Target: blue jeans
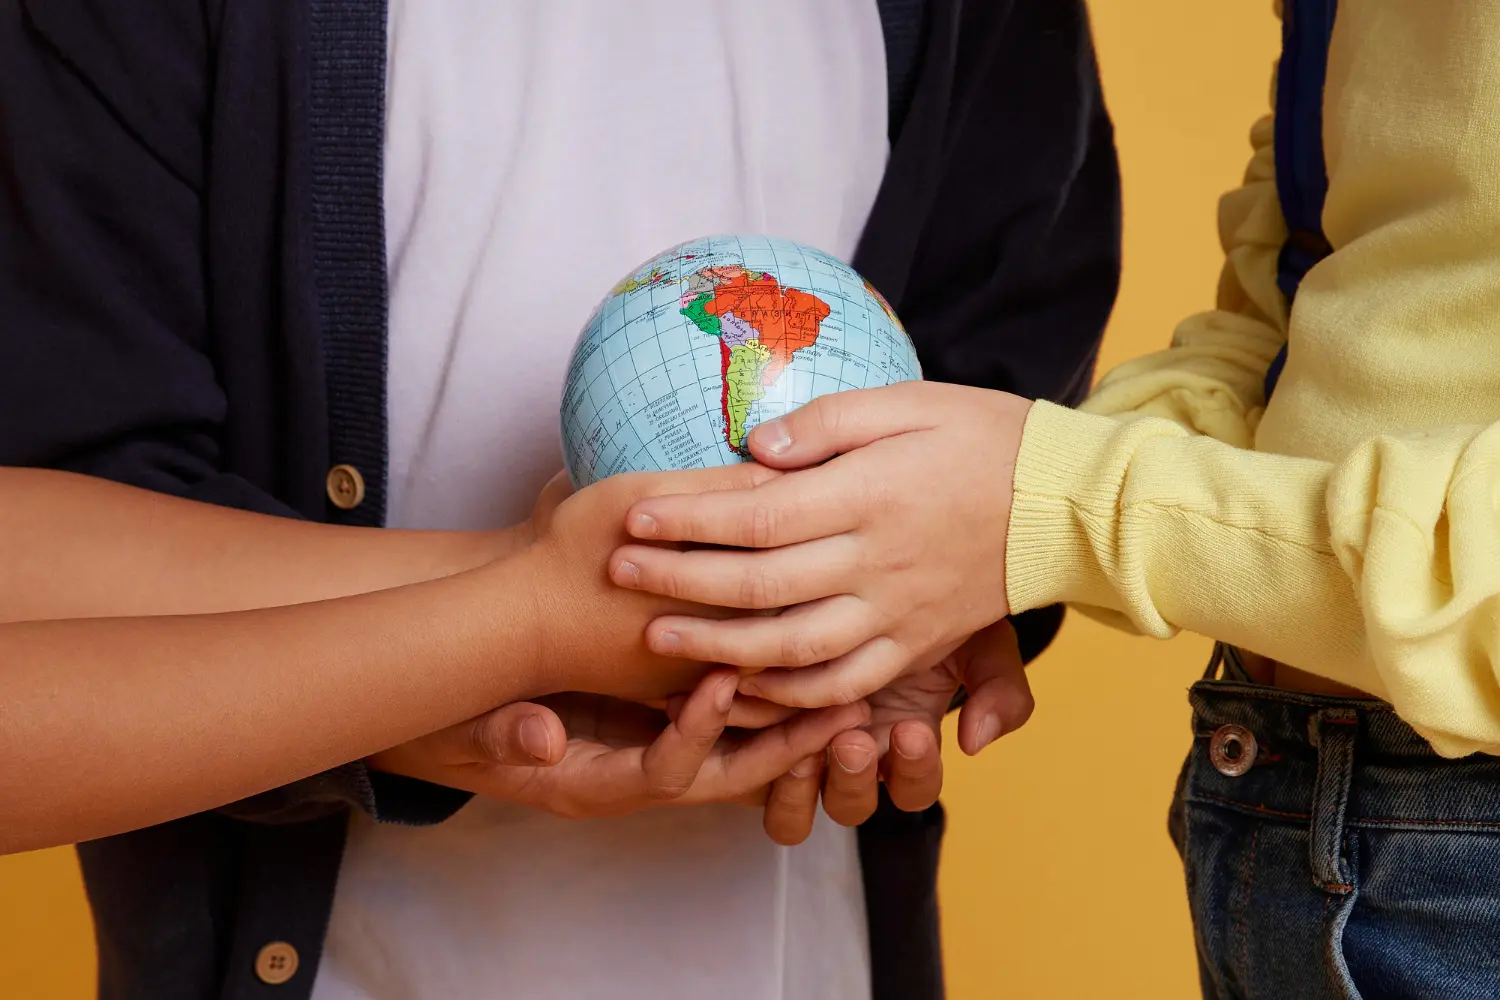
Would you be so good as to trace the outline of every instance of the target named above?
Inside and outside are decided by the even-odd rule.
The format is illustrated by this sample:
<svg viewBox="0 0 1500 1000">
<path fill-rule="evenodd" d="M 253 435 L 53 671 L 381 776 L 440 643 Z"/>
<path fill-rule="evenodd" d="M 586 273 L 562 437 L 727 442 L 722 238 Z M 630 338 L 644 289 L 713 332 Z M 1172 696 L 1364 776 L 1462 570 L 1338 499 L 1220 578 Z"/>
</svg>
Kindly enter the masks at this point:
<svg viewBox="0 0 1500 1000">
<path fill-rule="evenodd" d="M 1293 998 L 1500 998 L 1500 759 L 1482 755 L 1455 761 L 1440 758 L 1382 702 L 1303 694 L 1227 679 L 1201 681 L 1191 689 L 1195 742 L 1182 771 L 1169 826 L 1184 863 L 1204 996 L 1210 1000 L 1289 1000 Z"/>
</svg>

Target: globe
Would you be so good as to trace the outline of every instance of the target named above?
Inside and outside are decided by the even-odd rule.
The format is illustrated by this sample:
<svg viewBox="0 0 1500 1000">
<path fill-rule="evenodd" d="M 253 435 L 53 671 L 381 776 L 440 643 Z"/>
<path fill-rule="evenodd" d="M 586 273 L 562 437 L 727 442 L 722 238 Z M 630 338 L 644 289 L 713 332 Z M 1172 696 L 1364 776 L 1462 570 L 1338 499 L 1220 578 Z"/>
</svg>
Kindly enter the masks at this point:
<svg viewBox="0 0 1500 1000">
<path fill-rule="evenodd" d="M 621 472 L 683 470 L 748 461 L 747 436 L 756 425 L 830 393 L 921 379 L 921 369 L 913 345 L 887 301 L 851 267 L 822 251 L 790 241 L 759 236 L 717 236 L 680 244 L 643 264 L 619 283 L 598 306 L 580 334 L 572 355 L 560 409 L 566 466 L 576 489 Z"/>
</svg>

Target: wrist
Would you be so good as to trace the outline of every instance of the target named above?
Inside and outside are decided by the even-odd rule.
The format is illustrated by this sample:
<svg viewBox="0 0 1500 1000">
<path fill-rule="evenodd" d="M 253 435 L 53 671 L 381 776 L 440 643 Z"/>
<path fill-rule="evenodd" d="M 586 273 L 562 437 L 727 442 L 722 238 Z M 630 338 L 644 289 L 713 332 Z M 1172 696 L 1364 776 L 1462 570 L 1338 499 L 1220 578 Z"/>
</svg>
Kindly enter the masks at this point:
<svg viewBox="0 0 1500 1000">
<path fill-rule="evenodd" d="M 1110 606 L 1110 590 L 1104 568 L 1097 557 L 1087 522 L 1091 519 L 1108 519 L 1118 507 L 1125 474 L 1116 436 L 1122 425 L 1112 418 L 1090 415 L 1048 403 L 1038 403 L 1028 414 L 1013 471 L 1006 557 L 1006 586 L 1009 609 L 1014 613 L 1065 602 Z"/>
<path fill-rule="evenodd" d="M 530 700 L 570 689 L 551 640 L 550 616 L 541 597 L 544 562 L 537 545 L 528 538 L 524 545 L 519 542 L 528 534 L 519 532 L 508 539 L 509 547 L 488 563 L 464 576 L 477 584 L 472 600 L 480 620 L 493 620 L 496 615 L 506 620 L 494 623 L 505 630 L 507 648 L 504 654 L 505 676 L 499 683 L 505 690 L 496 692 L 496 705 Z"/>
<path fill-rule="evenodd" d="M 433 532 L 434 538 L 433 553 L 438 576 L 448 576 L 470 571 L 491 563 L 509 558 L 523 551 L 534 540 L 528 521 L 515 526 L 484 531 L 451 531 Z"/>
</svg>

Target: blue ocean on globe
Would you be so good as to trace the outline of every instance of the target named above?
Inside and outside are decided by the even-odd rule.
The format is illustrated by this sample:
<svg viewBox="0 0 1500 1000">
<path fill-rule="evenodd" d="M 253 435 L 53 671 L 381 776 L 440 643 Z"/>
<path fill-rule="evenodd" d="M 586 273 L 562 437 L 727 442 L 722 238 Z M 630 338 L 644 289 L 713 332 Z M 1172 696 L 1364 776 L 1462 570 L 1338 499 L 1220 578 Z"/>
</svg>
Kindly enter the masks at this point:
<svg viewBox="0 0 1500 1000">
<path fill-rule="evenodd" d="M 867 281 L 842 261 L 809 246 L 762 236 L 718 236 L 684 243 L 650 260 L 622 280 L 602 301 L 582 331 L 572 355 L 561 408 L 564 454 L 572 483 L 579 488 L 621 472 L 683 470 L 747 461 L 746 436 L 755 426 L 826 394 L 922 379 L 915 348 L 889 305 Z"/>
</svg>

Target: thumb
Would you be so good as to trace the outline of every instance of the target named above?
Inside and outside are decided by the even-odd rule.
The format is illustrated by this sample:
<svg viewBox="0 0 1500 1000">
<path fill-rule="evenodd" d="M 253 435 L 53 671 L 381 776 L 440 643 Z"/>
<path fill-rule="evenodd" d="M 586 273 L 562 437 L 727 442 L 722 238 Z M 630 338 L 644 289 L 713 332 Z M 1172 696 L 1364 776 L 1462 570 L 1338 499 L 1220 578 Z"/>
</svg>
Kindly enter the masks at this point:
<svg viewBox="0 0 1500 1000">
<path fill-rule="evenodd" d="M 973 756 L 1005 734 L 1020 728 L 1029 718 L 1034 708 L 1034 702 L 1015 632 L 1009 621 L 1003 619 L 973 636 L 956 654 L 960 671 L 968 696 L 959 716 L 959 743 L 964 752 Z"/>
<path fill-rule="evenodd" d="M 551 709 L 532 703 L 514 703 L 499 708 L 453 728 L 452 735 L 459 744 L 457 748 L 473 763 L 513 766 L 549 767 L 561 762 L 566 751 L 567 733 L 561 720 Z"/>
<path fill-rule="evenodd" d="M 932 406 L 924 405 L 934 391 L 942 392 L 934 383 L 908 382 L 884 387 L 838 392 L 816 398 L 780 418 L 759 424 L 749 435 L 749 447 L 757 462 L 778 469 L 805 468 L 887 437 L 933 427 Z"/>
</svg>

